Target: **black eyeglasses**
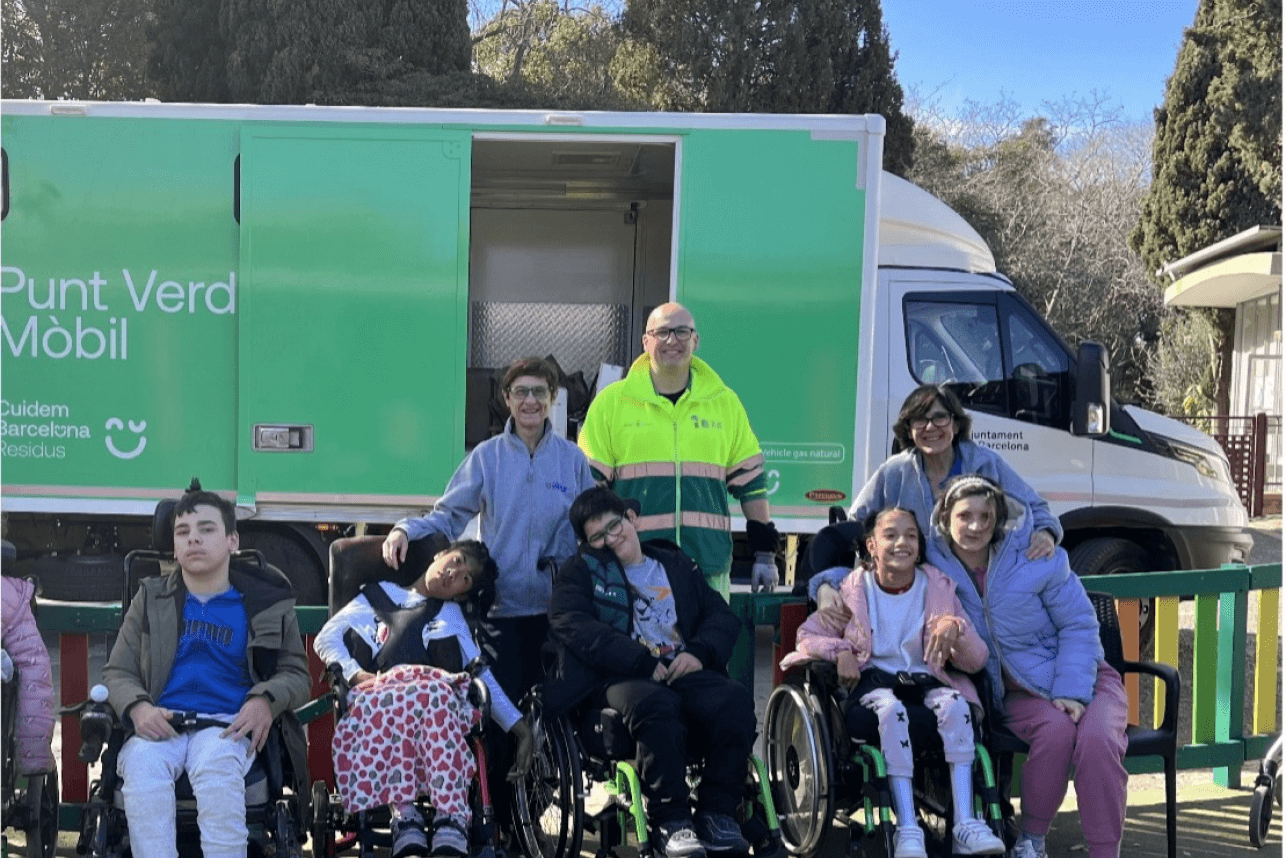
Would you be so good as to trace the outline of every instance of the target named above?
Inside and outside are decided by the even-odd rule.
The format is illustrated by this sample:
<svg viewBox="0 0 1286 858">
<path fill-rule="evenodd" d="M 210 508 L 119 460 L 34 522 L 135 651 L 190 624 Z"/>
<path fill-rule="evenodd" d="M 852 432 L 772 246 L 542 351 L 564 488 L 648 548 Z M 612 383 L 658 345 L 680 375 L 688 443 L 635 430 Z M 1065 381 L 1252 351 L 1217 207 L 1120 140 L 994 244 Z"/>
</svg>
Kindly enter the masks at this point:
<svg viewBox="0 0 1286 858">
<path fill-rule="evenodd" d="M 681 343 L 689 341 L 695 332 L 695 328 L 684 326 L 668 328 L 661 328 L 644 332 L 648 335 L 662 341 L 673 339 Z"/>
<path fill-rule="evenodd" d="M 604 544 L 607 538 L 618 535 L 621 531 L 624 519 L 620 515 L 609 521 L 604 528 L 592 536 L 587 536 L 586 542 L 592 547 L 598 548 Z"/>
<path fill-rule="evenodd" d="M 944 412 L 940 412 L 921 417 L 910 419 L 910 427 L 914 430 L 921 430 L 927 427 L 931 422 L 934 427 L 943 428 L 949 425 L 953 422 L 953 415 Z"/>
</svg>

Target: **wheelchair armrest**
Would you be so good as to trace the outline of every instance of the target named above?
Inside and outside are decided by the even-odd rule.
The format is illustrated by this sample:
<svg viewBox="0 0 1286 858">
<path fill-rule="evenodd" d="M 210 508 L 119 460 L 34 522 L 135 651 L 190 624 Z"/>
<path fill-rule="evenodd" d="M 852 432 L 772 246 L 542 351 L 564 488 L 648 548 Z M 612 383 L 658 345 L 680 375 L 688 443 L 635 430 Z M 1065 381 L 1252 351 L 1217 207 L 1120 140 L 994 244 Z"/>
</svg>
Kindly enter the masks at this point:
<svg viewBox="0 0 1286 858">
<path fill-rule="evenodd" d="M 345 716 L 348 710 L 348 698 L 351 685 L 344 677 L 340 666 L 336 661 L 326 665 L 326 680 L 331 688 L 334 702 L 335 716 L 337 720 Z"/>
<path fill-rule="evenodd" d="M 1123 673 L 1135 673 L 1153 676 L 1162 680 L 1165 687 L 1165 704 L 1162 722 L 1156 729 L 1173 734 L 1177 733 L 1177 726 L 1180 694 L 1181 690 L 1181 679 L 1177 669 L 1170 665 L 1152 661 L 1144 662 L 1124 660 L 1119 665 Z"/>
</svg>

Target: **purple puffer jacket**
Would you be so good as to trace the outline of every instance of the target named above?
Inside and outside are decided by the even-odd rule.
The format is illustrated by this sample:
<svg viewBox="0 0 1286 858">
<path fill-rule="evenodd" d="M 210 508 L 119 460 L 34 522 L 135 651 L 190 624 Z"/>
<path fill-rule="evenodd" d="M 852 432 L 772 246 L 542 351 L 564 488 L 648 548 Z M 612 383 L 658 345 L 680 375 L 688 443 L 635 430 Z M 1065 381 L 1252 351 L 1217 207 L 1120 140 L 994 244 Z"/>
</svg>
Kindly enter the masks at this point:
<svg viewBox="0 0 1286 858">
<path fill-rule="evenodd" d="M 53 767 L 52 739 L 55 725 L 51 662 L 31 609 L 34 585 L 23 579 L 4 577 L 0 613 L 3 647 L 14 663 L 19 679 L 15 726 L 15 755 L 19 773 L 26 775 L 50 771 Z"/>
</svg>

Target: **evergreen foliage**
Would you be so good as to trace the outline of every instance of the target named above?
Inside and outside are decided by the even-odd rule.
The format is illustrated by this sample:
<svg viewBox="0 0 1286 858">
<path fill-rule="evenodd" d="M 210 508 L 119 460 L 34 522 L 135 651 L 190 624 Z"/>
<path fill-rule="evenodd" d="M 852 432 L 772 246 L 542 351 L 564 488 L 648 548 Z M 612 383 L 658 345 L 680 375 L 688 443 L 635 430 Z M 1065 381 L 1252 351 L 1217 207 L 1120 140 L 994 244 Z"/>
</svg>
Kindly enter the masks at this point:
<svg viewBox="0 0 1286 858">
<path fill-rule="evenodd" d="M 150 14 L 150 0 L 4 0 L 0 5 L 0 62 L 3 68 L 0 91 L 6 98 L 126 100 L 150 96 L 145 79 L 146 51 L 144 34 Z"/>
<path fill-rule="evenodd" d="M 1162 266 L 1251 227 L 1281 223 L 1282 165 L 1282 9 L 1280 0 L 1201 0 L 1193 26 L 1186 31 L 1162 106 L 1155 111 L 1156 133 L 1153 154 L 1153 179 L 1138 220 L 1129 237 L 1131 247 L 1142 256 L 1154 277 Z M 1170 400 L 1213 401 L 1217 414 L 1229 414 L 1234 320 L 1231 309 L 1202 310 L 1208 320 L 1190 323 L 1213 333 L 1206 359 L 1214 370 L 1200 377 L 1212 386 L 1193 391 L 1188 381 L 1165 394 Z M 1180 329 L 1166 342 L 1185 343 L 1186 355 L 1200 338 L 1178 336 Z M 1174 373 L 1160 373 L 1156 382 L 1162 386 Z"/>
<path fill-rule="evenodd" d="M 902 111 L 903 92 L 894 75 L 895 54 L 891 51 L 878 0 L 627 0 L 622 22 L 626 35 L 639 44 L 639 53 L 657 64 L 650 74 L 635 65 L 634 73 L 644 85 L 658 88 L 629 94 L 667 110 L 715 112 L 829 113 L 879 113 L 886 118 L 885 167 L 902 175 L 909 169 L 913 154 L 912 120 Z"/>
<path fill-rule="evenodd" d="M 1282 12 L 1280 0 L 1202 0 L 1193 26 L 1186 33 L 1161 107 L 1155 111 L 1156 131 L 1153 178 L 1139 221 L 1130 236 L 1131 246 L 1144 257 L 1151 271 L 1249 227 L 1281 223 L 1282 45 Z"/>
</svg>

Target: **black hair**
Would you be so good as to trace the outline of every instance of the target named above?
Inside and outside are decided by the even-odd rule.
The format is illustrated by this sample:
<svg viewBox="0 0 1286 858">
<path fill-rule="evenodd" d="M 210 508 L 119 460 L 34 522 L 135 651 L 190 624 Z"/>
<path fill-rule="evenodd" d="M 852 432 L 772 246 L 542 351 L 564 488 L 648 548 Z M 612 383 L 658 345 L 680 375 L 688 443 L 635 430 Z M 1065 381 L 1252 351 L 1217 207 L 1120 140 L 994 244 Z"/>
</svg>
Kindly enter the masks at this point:
<svg viewBox="0 0 1286 858">
<path fill-rule="evenodd" d="M 890 505 L 874 512 L 867 516 L 863 523 L 864 538 L 859 541 L 856 547 L 864 564 L 873 567 L 874 561 L 867 546 L 867 541 L 875 536 L 875 530 L 878 520 L 885 515 L 894 512 L 902 512 L 910 516 L 916 525 L 918 545 L 915 565 L 920 566 L 926 562 L 926 538 L 913 511 L 896 505 Z"/>
<path fill-rule="evenodd" d="M 194 512 L 197 506 L 204 505 L 212 506 L 218 510 L 223 521 L 226 535 L 236 533 L 236 518 L 235 505 L 230 501 L 214 493 L 202 489 L 198 480 L 194 478 L 189 488 L 179 499 L 174 507 L 170 523 L 171 533 L 178 517 Z"/>
<path fill-rule="evenodd" d="M 972 421 L 954 392 L 944 385 L 938 386 L 929 384 L 918 387 L 909 394 L 904 401 L 893 427 L 897 452 L 916 448 L 911 431 L 911 422 L 916 419 L 926 418 L 935 403 L 940 403 L 953 418 L 954 428 L 954 441 L 970 440 Z"/>
<path fill-rule="evenodd" d="M 596 486 L 581 493 L 572 503 L 568 515 L 578 542 L 586 542 L 585 524 L 592 519 L 603 514 L 612 514 L 624 516 L 630 508 L 626 501 L 618 496 L 607 486 Z"/>
<path fill-rule="evenodd" d="M 444 551 L 458 550 L 477 570 L 473 577 L 473 585 L 465 595 L 476 619 L 486 618 L 495 600 L 498 574 L 498 567 L 485 543 L 477 540 L 465 539 L 452 542 Z"/>
</svg>

